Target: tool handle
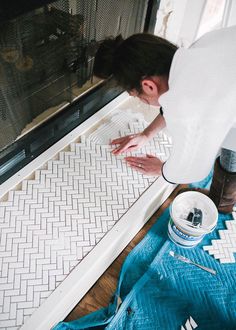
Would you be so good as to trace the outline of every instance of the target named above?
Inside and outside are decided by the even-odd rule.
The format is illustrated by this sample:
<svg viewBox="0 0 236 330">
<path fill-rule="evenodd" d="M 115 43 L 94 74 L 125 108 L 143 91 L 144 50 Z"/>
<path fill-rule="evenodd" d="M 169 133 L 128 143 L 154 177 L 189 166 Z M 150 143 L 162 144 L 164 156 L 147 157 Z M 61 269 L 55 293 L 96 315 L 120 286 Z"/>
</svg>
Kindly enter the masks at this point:
<svg viewBox="0 0 236 330">
<path fill-rule="evenodd" d="M 192 262 L 194 265 L 210 273 L 214 275 L 216 275 L 216 271 L 212 269 L 198 264 L 194 262 Z"/>
</svg>

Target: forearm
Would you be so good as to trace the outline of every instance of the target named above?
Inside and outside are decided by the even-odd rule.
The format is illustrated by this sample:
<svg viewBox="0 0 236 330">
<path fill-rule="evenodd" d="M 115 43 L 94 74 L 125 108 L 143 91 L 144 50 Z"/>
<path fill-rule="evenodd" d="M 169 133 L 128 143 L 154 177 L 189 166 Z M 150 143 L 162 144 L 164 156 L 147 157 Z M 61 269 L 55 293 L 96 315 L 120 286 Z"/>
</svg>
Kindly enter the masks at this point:
<svg viewBox="0 0 236 330">
<path fill-rule="evenodd" d="M 164 118 L 163 115 L 159 114 L 151 123 L 143 132 L 147 137 L 148 139 L 152 139 L 156 134 L 166 126 L 166 123 Z"/>
</svg>

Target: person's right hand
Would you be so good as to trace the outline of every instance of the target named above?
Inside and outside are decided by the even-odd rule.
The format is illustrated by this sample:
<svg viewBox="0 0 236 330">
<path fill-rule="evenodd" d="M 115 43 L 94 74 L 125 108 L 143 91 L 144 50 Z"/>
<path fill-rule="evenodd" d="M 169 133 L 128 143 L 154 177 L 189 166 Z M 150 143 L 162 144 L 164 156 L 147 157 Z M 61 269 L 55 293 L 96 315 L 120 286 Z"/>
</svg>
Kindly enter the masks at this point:
<svg viewBox="0 0 236 330">
<path fill-rule="evenodd" d="M 115 156 L 116 155 L 123 153 L 132 151 L 142 147 L 144 144 L 148 142 L 148 137 L 142 132 L 143 133 L 138 133 L 115 139 L 111 141 L 111 145 L 118 145 L 114 150 L 113 148 L 112 152 Z"/>
</svg>

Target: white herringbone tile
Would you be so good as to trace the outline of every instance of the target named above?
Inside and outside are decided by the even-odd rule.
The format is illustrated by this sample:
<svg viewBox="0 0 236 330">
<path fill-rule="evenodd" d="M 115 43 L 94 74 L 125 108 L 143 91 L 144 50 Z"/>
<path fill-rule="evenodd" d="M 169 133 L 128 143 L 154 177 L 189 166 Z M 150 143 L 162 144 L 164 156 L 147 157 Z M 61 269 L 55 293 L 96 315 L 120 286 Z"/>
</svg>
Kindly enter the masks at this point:
<svg viewBox="0 0 236 330">
<path fill-rule="evenodd" d="M 236 251 L 236 219 L 228 221 L 224 221 L 227 229 L 223 230 L 219 230 L 219 234 L 220 238 L 219 239 L 215 239 L 211 241 L 211 245 L 202 247 L 206 250 L 206 251 L 216 259 L 217 259 L 222 263 L 233 263 L 236 261 L 235 257 Z"/>
<path fill-rule="evenodd" d="M 116 115 L 107 123 L 88 136 L 81 136 L 81 143 L 72 143 L 67 151 L 61 151 L 56 159 L 49 160 L 42 168 L 35 171 L 35 179 L 23 180 L 20 190 L 9 192 L 8 200 L 0 203 L 0 230 L 1 234 L 0 255 L 0 329 L 18 329 L 25 321 L 45 300 L 68 275 L 71 271 L 93 248 L 115 224 L 149 186 L 154 182 L 155 178 L 139 174 L 126 166 L 122 156 L 114 156 L 111 152 L 110 139 L 126 134 L 132 134 L 142 131 L 148 124 L 139 116 L 135 118 L 128 114 Z M 157 155 L 164 160 L 168 157 L 171 146 L 171 139 L 161 132 L 154 140 L 133 155 L 152 154 Z"/>
</svg>

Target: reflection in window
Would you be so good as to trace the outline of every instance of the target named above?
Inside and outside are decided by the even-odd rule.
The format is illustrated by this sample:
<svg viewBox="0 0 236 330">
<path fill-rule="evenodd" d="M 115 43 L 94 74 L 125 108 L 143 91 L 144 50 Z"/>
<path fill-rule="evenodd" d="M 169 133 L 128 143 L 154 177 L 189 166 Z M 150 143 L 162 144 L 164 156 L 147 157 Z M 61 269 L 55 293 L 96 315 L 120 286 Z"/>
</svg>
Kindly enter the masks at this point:
<svg viewBox="0 0 236 330">
<path fill-rule="evenodd" d="M 50 118 L 99 84 L 101 80 L 92 76 L 94 56 L 100 41 L 107 37 L 121 34 L 125 38 L 143 30 L 147 5 L 147 0 L 131 0 L 127 1 L 103 0 L 48 0 L 49 4 L 14 17 L 0 22 L 0 155 L 2 150 L 27 133 Z"/>
</svg>

